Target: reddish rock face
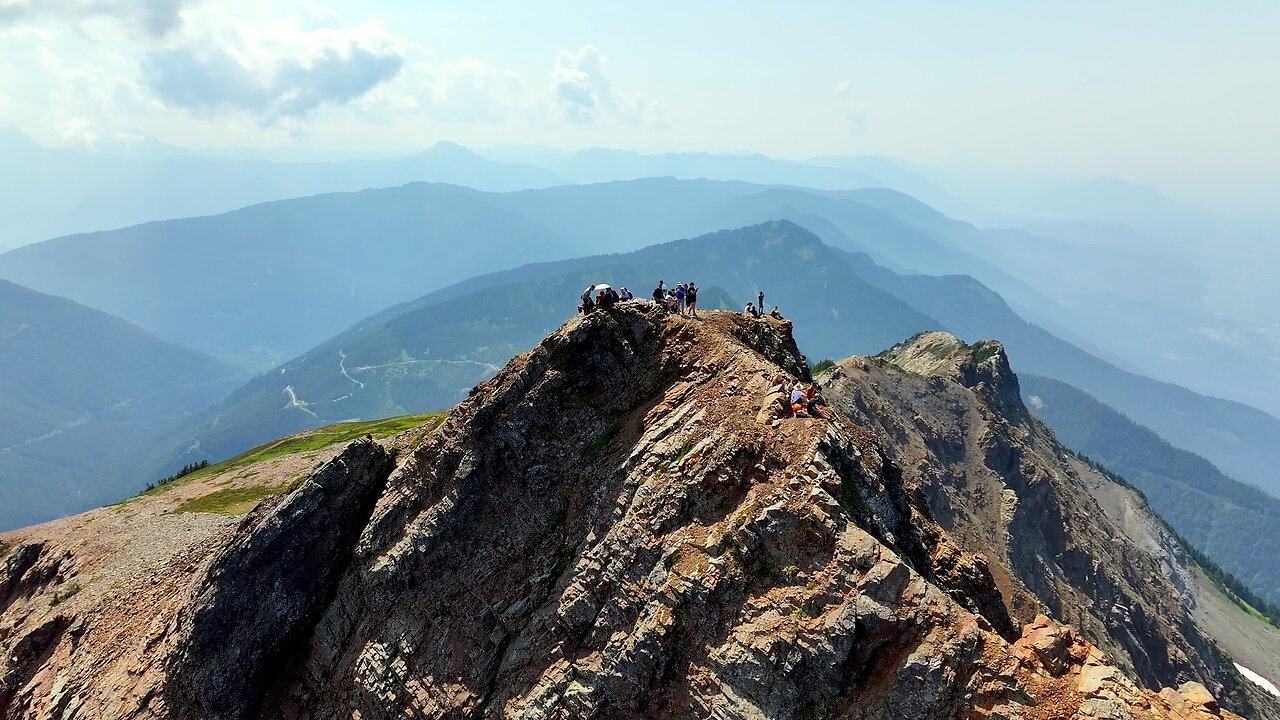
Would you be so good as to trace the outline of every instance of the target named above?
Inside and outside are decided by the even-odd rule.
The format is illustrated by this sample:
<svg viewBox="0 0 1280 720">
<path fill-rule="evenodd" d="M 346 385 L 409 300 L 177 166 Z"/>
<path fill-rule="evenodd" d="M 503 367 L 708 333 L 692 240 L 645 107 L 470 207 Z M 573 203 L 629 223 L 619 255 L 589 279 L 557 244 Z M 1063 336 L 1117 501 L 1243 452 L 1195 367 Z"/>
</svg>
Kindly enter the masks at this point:
<svg viewBox="0 0 1280 720">
<path fill-rule="evenodd" d="M 435 432 L 399 444 L 395 466 L 374 443 L 356 443 L 281 500 L 261 506 L 237 525 L 208 533 L 206 551 L 173 574 L 146 633 L 109 651 L 95 630 L 116 595 L 96 589 L 37 642 L 41 650 L 5 670 L 9 714 L 133 717 L 890 718 L 1228 718 L 1203 688 L 1142 690 L 1096 646 L 1048 617 L 1034 617 L 1023 630 L 1007 584 L 1017 576 L 940 523 L 929 496 L 892 460 L 891 437 L 839 410 L 832 395 L 808 417 L 793 417 L 769 397 L 775 380 L 809 379 L 787 323 L 713 312 L 698 320 L 670 316 L 637 303 L 573 320 L 474 391 Z M 22 587 L 22 579 L 0 577 L 0 587 Z"/>
</svg>

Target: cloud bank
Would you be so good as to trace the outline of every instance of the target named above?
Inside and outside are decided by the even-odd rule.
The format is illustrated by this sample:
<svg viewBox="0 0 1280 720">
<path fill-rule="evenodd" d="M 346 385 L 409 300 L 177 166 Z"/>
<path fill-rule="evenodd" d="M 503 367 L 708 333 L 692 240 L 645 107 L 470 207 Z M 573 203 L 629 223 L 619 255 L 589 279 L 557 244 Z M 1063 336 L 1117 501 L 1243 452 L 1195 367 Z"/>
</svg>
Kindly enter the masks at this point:
<svg viewBox="0 0 1280 720">
<path fill-rule="evenodd" d="M 40 20 L 50 20 L 75 24 L 94 18 L 108 18 L 156 38 L 163 37 L 182 25 L 182 10 L 197 4 L 201 0 L 0 0 L 0 26 L 10 26 Z"/>
<path fill-rule="evenodd" d="M 612 117 L 626 122 L 639 123 L 666 124 L 665 111 L 661 106 L 638 93 L 627 93 L 615 87 L 605 72 L 606 60 L 594 46 L 586 45 L 576 51 L 560 50 L 552 74 L 551 99 L 554 116 L 573 123 L 588 124 L 606 117 Z"/>
<path fill-rule="evenodd" d="M 298 119 L 326 103 L 340 105 L 359 97 L 381 83 L 399 75 L 404 64 L 404 42 L 387 31 L 380 21 L 373 20 L 349 29 L 325 28 L 307 31 L 292 25 L 278 25 L 265 33 L 241 29 L 205 43 L 175 46 L 147 54 L 142 61 L 142 82 L 163 104 L 196 112 L 244 111 L 270 123 L 285 118 Z"/>
<path fill-rule="evenodd" d="M 0 57 L 0 77 L 16 78 L 0 87 L 0 123 L 43 128 L 42 136 L 64 144 L 95 147 L 126 132 L 170 139 L 187 136 L 193 144 L 275 145 L 309 136 L 331 142 L 342 136 L 439 135 L 480 127 L 539 128 L 543 133 L 606 132 L 624 125 L 667 126 L 665 111 L 661 104 L 615 83 L 606 57 L 592 44 L 551 53 L 543 65 L 516 69 L 472 55 L 444 57 L 373 18 L 356 25 L 335 8 L 308 0 L 31 0 L 0 0 L 0 42 L 7 43 L 8 57 Z M 528 77 L 546 77 L 550 82 L 525 82 Z"/>
</svg>

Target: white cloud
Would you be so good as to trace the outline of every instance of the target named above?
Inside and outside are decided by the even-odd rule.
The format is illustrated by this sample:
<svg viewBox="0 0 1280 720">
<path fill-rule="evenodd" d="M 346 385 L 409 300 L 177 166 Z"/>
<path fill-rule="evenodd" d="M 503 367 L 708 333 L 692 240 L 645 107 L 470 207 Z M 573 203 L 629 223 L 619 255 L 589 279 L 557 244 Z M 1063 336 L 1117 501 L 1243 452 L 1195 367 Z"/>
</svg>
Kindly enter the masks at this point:
<svg viewBox="0 0 1280 720">
<path fill-rule="evenodd" d="M 560 50 L 552 72 L 551 101 L 554 114 L 560 119 L 575 123 L 591 123 L 608 116 L 627 122 L 659 124 L 666 124 L 665 112 L 661 105 L 638 93 L 625 92 L 615 87 L 605 73 L 606 60 L 594 46 L 586 45 L 576 51 Z"/>
<path fill-rule="evenodd" d="M 338 11 L 334 8 L 320 3 L 307 1 L 302 4 L 302 12 L 303 16 L 313 22 L 323 25 L 335 22 L 339 16 Z"/>
<path fill-rule="evenodd" d="M 549 83 L 525 81 L 531 76 L 473 55 L 438 57 L 431 50 L 399 34 L 377 19 L 352 18 L 319 0 L 136 0 L 26 0 L 0 0 L 0 41 L 7 45 L 0 67 L 15 82 L 0 82 L 0 124 L 13 123 L 47 144 L 105 148 L 118 146 L 131 132 L 182 145 L 257 147 L 291 144 L 394 146 L 429 138 L 479 136 L 495 141 L 511 133 L 578 133 L 572 124 L 593 124 L 604 134 L 626 124 L 666 125 L 663 107 L 644 95 L 615 86 L 607 60 L 592 45 L 557 54 Z"/>
<path fill-rule="evenodd" d="M 185 9 L 196 4 L 201 0 L 0 0 L 0 26 L 19 25 L 51 20 L 76 25 L 95 19 L 104 18 L 114 20 L 131 29 L 140 31 L 151 37 L 163 37 L 182 25 L 182 14 Z"/>
<path fill-rule="evenodd" d="M 611 82 L 605 71 L 606 61 L 593 46 L 585 46 L 576 52 L 560 51 L 552 72 L 552 82 L 549 93 L 531 91 L 519 73 L 494 66 L 479 58 L 467 57 L 441 62 L 434 59 L 429 51 L 418 47 L 423 59 L 407 64 L 400 78 L 379 88 L 356 104 L 360 109 L 373 113 L 411 114 L 446 123 L 485 123 L 565 121 L 582 125 L 608 119 L 629 123 L 666 124 L 663 108 L 641 94 L 622 91 Z"/>
<path fill-rule="evenodd" d="M 421 109 L 429 115 L 444 120 L 501 122 L 527 105 L 527 93 L 523 79 L 516 72 L 500 70 L 476 58 L 465 57 L 444 64 L 418 63 L 410 68 L 410 77 L 419 83 Z"/>
<path fill-rule="evenodd" d="M 868 130 L 868 116 L 866 110 L 855 101 L 853 87 L 849 81 L 841 81 L 835 85 L 834 90 L 838 99 L 838 106 L 842 115 L 851 125 L 856 134 L 865 134 Z"/>
<path fill-rule="evenodd" d="M 0 40 L 15 42 L 28 41 L 37 41 L 47 44 L 56 39 L 60 31 L 51 27 L 26 24 L 16 24 L 7 26 L 0 21 Z"/>
<path fill-rule="evenodd" d="M 200 113 L 235 111 L 248 113 L 267 123 L 301 118 L 323 104 L 344 105 L 400 73 L 409 43 L 388 31 L 381 21 L 371 20 L 351 28 L 304 29 L 295 18 L 262 23 L 241 23 L 149 53 L 142 59 L 143 82 L 163 104 Z"/>
<path fill-rule="evenodd" d="M 38 105 L 47 138 L 64 145 L 95 147 L 110 133 L 120 115 L 154 109 L 132 79 L 111 69 L 110 57 L 103 62 L 66 63 L 55 50 L 43 48 L 36 52 L 36 62 L 28 64 L 26 70 L 48 89 Z"/>
</svg>

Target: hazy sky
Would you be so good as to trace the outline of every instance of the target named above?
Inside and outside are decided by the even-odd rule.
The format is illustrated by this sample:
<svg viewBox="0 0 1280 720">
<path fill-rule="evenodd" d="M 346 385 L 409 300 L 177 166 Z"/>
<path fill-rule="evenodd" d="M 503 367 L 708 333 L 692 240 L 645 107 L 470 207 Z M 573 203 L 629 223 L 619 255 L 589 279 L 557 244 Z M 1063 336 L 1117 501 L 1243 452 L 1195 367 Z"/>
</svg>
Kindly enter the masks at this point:
<svg viewBox="0 0 1280 720">
<path fill-rule="evenodd" d="M 1257 202 L 1275 202 L 1280 184 L 1280 2 L 867 3 L 649 2 L 622 9 L 619 3 L 475 3 L 411 1 L 288 3 L 271 0 L 0 0 L 0 125 L 12 124 L 48 144 L 96 144 L 142 132 L 175 145 L 368 152 L 421 149 L 442 138 L 472 145 L 543 143 L 565 148 L 599 145 L 642 150 L 758 151 L 793 158 L 833 153 L 881 153 L 923 162 L 976 161 L 1001 170 L 1082 176 L 1114 175 L 1187 194 L 1249 193 Z"/>
</svg>

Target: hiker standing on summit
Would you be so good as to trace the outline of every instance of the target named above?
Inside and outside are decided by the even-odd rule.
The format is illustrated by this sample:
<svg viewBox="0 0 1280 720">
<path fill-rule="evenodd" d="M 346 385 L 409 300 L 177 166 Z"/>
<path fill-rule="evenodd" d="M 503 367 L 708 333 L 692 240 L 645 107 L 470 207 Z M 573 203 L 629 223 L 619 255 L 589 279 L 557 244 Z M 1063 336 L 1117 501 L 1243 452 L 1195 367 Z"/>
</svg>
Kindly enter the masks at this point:
<svg viewBox="0 0 1280 720">
<path fill-rule="evenodd" d="M 761 291 L 758 292 L 757 300 L 758 298 L 758 305 L 760 313 L 763 314 L 764 312 L 764 301 L 765 295 L 762 289 Z"/>
</svg>

